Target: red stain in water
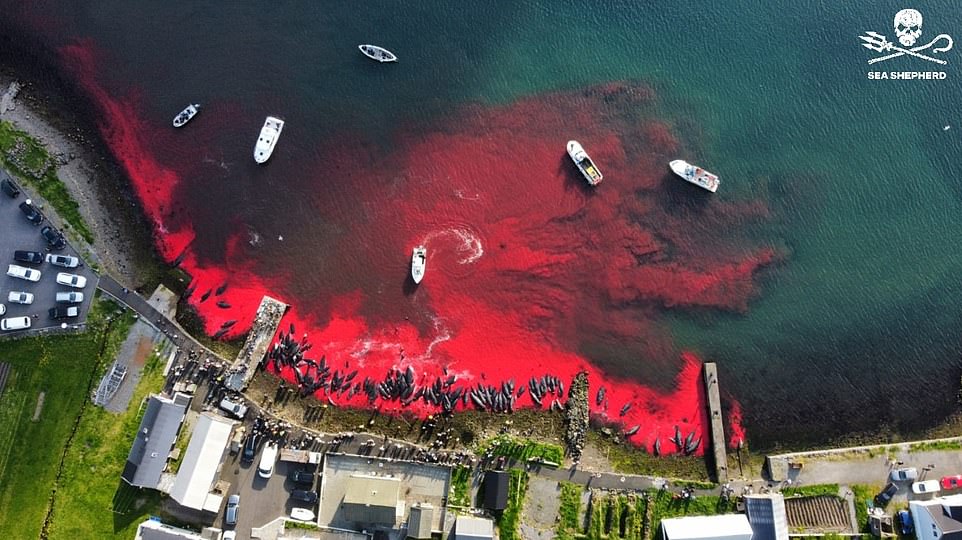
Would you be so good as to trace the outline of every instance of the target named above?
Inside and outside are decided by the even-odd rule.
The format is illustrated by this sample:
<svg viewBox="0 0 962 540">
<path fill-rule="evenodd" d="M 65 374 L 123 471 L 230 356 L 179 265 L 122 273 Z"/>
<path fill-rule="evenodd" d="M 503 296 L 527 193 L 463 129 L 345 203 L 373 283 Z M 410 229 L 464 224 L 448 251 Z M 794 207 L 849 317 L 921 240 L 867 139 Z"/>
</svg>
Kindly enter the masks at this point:
<svg viewBox="0 0 962 540">
<path fill-rule="evenodd" d="M 651 87 L 635 83 L 612 83 L 579 91 L 539 95 L 502 106 L 470 106 L 429 133 L 398 135 L 394 151 L 384 157 L 358 156 L 358 144 L 328 141 L 324 162 L 303 170 L 350 170 L 353 191 L 360 218 L 339 225 L 350 231 L 347 239 L 330 247 L 331 259 L 356 265 L 332 274 L 331 289 L 293 298 L 286 292 L 295 276 L 260 270 L 245 248 L 245 231 L 235 233 L 226 241 L 224 264 L 208 265 L 192 251 L 193 223 L 177 214 L 176 190 L 181 175 L 155 158 L 152 149 L 165 132 L 141 119 L 137 96 L 120 98 L 107 92 L 95 79 L 96 58 L 89 43 L 81 43 L 62 49 L 83 89 L 101 106 L 101 132 L 130 179 L 156 232 L 158 250 L 167 261 L 176 260 L 193 276 L 191 302 L 205 318 L 206 330 L 214 335 L 228 319 L 240 322 L 224 334 L 235 337 L 246 331 L 263 293 L 294 304 L 284 322 L 309 335 L 315 359 L 323 355 L 333 369 L 381 381 L 389 370 L 414 368 L 420 386 L 448 373 L 458 376 L 460 386 L 495 385 L 512 378 L 520 385 L 549 373 L 567 384 L 579 370 L 590 373 L 592 414 L 630 428 L 640 426 L 630 441 L 651 448 L 660 438 L 662 453 L 677 451 L 672 436 L 703 438 L 702 452 L 709 439 L 705 392 L 700 375 L 701 361 L 692 353 L 681 354 L 673 391 L 661 391 L 603 373 L 578 351 L 615 348 L 640 366 L 663 370 L 672 342 L 657 322 L 659 309 L 701 308 L 744 311 L 756 291 L 753 274 L 779 256 L 771 248 L 743 247 L 726 242 L 732 227 L 768 216 L 763 201 L 729 202 L 720 196 L 711 197 L 668 175 L 665 163 L 681 146 L 668 125 L 633 114 L 658 99 Z M 563 134 L 581 140 L 606 177 L 596 189 L 589 189 L 564 152 Z M 410 250 L 417 243 L 428 246 L 428 271 L 422 286 L 381 290 L 407 272 Z M 729 426 L 733 440 L 744 437 L 737 402 Z M 343 394 L 330 398 L 338 404 L 368 406 L 364 394 L 349 399 Z M 408 407 L 423 415 L 437 410 L 419 402 Z M 397 411 L 401 404 L 379 402 L 381 410 Z M 596 403 L 596 391 L 604 386 L 607 399 Z M 518 401 L 525 406 L 535 406 L 527 396 Z M 281 375 L 293 381 L 293 373 L 287 368 Z M 386 186 L 385 178 L 402 179 Z M 318 208 L 333 203 L 318 199 Z M 620 339 L 636 345 L 620 347 Z"/>
</svg>

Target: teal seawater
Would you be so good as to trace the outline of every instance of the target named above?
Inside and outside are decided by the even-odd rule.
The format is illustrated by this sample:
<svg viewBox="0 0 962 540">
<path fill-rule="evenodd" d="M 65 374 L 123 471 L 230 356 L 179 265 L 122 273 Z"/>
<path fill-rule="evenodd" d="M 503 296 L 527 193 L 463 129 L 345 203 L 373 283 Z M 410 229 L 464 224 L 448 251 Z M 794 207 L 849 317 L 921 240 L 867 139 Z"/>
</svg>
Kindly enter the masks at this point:
<svg viewBox="0 0 962 540">
<path fill-rule="evenodd" d="M 959 113 L 962 48 L 946 53 L 947 67 L 904 56 L 872 67 L 866 63 L 875 53 L 860 46 L 857 36 L 871 29 L 892 36 L 892 19 L 901 3 L 787 2 L 694 2 L 650 4 L 630 1 L 420 2 L 200 2 L 54 1 L 26 5 L 3 0 L 0 7 L 13 16 L 0 26 L 6 33 L 31 32 L 52 48 L 86 38 L 106 52 L 104 84 L 121 92 L 139 87 L 145 116 L 164 121 L 199 94 L 238 104 L 237 127 L 224 132 L 222 146 L 243 152 L 208 157 L 229 162 L 244 159 L 263 110 L 282 107 L 293 117 L 283 143 L 292 154 L 317 155 L 316 141 L 345 132 L 370 133 L 387 150 L 399 129 L 417 130 L 471 102 L 506 103 L 520 97 L 624 79 L 648 81 L 658 92 L 666 122 L 675 127 L 691 159 L 724 176 L 719 199 L 768 201 L 771 218 L 738 232 L 748 245 L 768 244 L 788 254 L 784 262 L 759 276 L 759 294 L 746 313 L 665 311 L 665 321 L 678 346 L 720 363 L 723 388 L 742 404 L 750 437 L 761 446 L 814 443 L 851 433 L 898 432 L 908 437 L 930 427 L 956 410 L 962 340 L 962 251 L 957 247 L 960 233 L 962 117 Z M 962 10 L 945 0 L 914 4 L 924 14 L 923 43 L 942 32 L 962 40 Z M 383 43 L 402 58 L 396 69 L 357 68 L 356 43 Z M 947 81 L 869 81 L 867 71 L 945 70 Z M 671 380 L 672 373 L 643 375 L 647 382 Z"/>
</svg>

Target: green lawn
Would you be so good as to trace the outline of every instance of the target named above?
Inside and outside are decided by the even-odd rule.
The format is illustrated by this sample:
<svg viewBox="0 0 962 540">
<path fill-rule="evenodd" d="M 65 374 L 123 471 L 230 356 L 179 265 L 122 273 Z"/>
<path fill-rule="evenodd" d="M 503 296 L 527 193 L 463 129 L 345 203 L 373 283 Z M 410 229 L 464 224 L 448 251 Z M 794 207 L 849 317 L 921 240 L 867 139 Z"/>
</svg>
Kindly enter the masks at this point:
<svg viewBox="0 0 962 540">
<path fill-rule="evenodd" d="M 559 519 L 556 531 L 556 538 L 563 540 L 574 539 L 579 530 L 578 518 L 580 513 L 583 489 L 582 485 L 566 482 L 560 482 L 560 498 Z"/>
<path fill-rule="evenodd" d="M 510 469 L 509 496 L 507 506 L 498 518 L 497 522 L 500 540 L 512 540 L 521 539 L 519 527 L 521 519 L 521 515 L 527 490 L 528 478 L 528 474 L 522 470 L 514 469 Z"/>
<path fill-rule="evenodd" d="M 163 387 L 162 360 L 153 355 L 145 365 L 143 376 L 125 414 L 119 416 L 98 407 L 89 406 L 81 419 L 74 442 L 67 452 L 64 470 L 55 502 L 49 539 L 108 538 L 127 539 L 132 538 L 137 525 L 152 513 L 156 513 L 160 498 L 159 492 L 131 487 L 121 480 L 120 476 L 143 413 L 142 401 L 149 393 L 158 391 Z"/>
<path fill-rule="evenodd" d="M 10 122 L 0 121 L 0 159 L 9 169 L 53 206 L 57 214 L 87 242 L 91 244 L 94 240 L 93 234 L 81 216 L 78 203 L 73 200 L 65 186 L 57 176 L 56 160 L 51 157 L 44 146 L 22 131 L 16 129 Z"/>
<path fill-rule="evenodd" d="M 99 301 L 94 304 L 88 319 L 88 331 L 84 334 L 0 341 L 0 361 L 11 363 L 13 374 L 0 401 L 0 538 L 38 538 L 45 518 L 65 446 L 84 406 L 89 399 L 91 381 L 100 375 L 105 358 L 112 358 L 115 350 L 126 334 L 133 319 L 125 316 L 108 325 L 105 318 L 117 309 L 114 304 Z M 37 421 L 33 420 L 41 391 L 46 395 Z"/>
<path fill-rule="evenodd" d="M 465 466 L 459 466 L 452 471 L 452 478 L 451 493 L 449 497 L 449 505 L 454 506 L 467 507 L 471 507 L 470 494 L 470 490 L 473 468 Z"/>
<path fill-rule="evenodd" d="M 717 496 L 694 497 L 689 499 L 674 498 L 672 494 L 668 492 L 654 490 L 649 492 L 652 498 L 653 509 L 652 514 L 651 529 L 656 535 L 659 530 L 661 520 L 674 517 L 701 515 L 713 515 L 735 512 L 735 502 L 728 502 Z"/>
<path fill-rule="evenodd" d="M 521 461 L 532 459 L 538 459 L 560 465 L 563 461 L 563 450 L 559 445 L 548 443 L 543 443 L 525 439 L 513 437 L 508 435 L 500 435 L 490 440 L 481 450 L 481 454 L 490 449 L 495 456 L 504 456 Z"/>
</svg>

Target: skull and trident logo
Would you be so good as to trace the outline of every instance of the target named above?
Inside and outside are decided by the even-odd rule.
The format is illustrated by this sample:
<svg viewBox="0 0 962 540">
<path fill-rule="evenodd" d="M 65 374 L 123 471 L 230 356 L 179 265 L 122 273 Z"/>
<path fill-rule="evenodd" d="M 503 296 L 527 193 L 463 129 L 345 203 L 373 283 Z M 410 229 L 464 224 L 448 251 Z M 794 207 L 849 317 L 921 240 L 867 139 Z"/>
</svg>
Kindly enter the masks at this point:
<svg viewBox="0 0 962 540">
<path fill-rule="evenodd" d="M 867 32 L 858 38 L 863 41 L 862 45 L 867 48 L 882 53 L 890 53 L 868 60 L 869 65 L 905 55 L 911 56 L 943 65 L 947 63 L 946 61 L 929 55 L 933 55 L 951 50 L 953 46 L 953 39 L 947 34 L 940 34 L 925 45 L 915 46 L 922 34 L 923 17 L 921 13 L 914 9 L 903 9 L 896 13 L 893 24 L 896 38 L 901 47 L 890 41 L 883 35 L 876 32 Z M 921 51 L 927 51 L 928 54 L 922 54 Z M 934 45 L 941 42 L 945 42 L 938 46 Z"/>
</svg>

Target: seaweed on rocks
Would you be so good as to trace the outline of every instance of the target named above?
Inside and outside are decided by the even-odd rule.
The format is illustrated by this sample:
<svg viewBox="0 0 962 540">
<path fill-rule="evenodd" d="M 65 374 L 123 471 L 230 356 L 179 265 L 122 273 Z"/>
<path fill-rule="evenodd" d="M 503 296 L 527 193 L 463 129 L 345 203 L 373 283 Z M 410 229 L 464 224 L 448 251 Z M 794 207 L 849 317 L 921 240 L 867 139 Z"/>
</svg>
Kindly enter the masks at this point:
<svg viewBox="0 0 962 540">
<path fill-rule="evenodd" d="M 565 407 L 565 433 L 564 437 L 567 453 L 577 465 L 584 449 L 586 436 L 589 425 L 589 407 L 588 398 L 589 385 L 587 372 L 583 371 L 577 374 L 569 386 L 569 397 Z"/>
</svg>

